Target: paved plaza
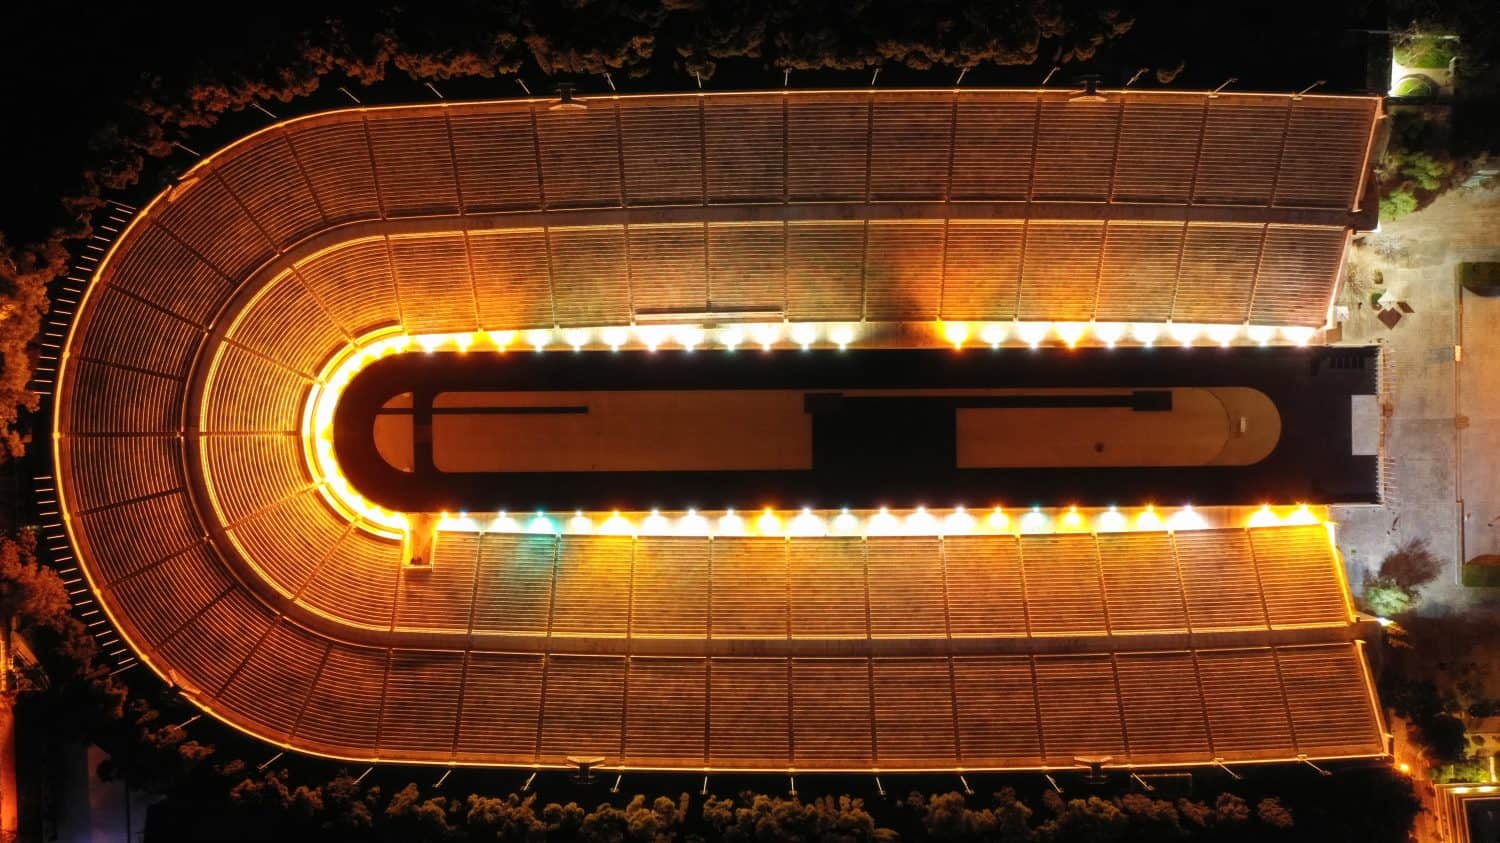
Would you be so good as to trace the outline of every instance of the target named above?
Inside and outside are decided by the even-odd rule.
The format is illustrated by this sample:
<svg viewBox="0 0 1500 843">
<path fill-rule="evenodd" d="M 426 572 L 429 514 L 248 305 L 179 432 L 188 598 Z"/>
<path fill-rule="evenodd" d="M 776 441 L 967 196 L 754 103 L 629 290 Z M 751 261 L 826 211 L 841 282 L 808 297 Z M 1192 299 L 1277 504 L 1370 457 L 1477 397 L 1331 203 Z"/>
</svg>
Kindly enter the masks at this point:
<svg viewBox="0 0 1500 843">
<path fill-rule="evenodd" d="M 1354 344 L 1381 343 L 1387 348 L 1388 408 L 1386 447 L 1391 495 L 1385 507 L 1338 507 L 1339 543 L 1354 587 L 1397 546 L 1422 538 L 1445 565 L 1443 576 L 1425 588 L 1420 610 L 1427 613 L 1500 608 L 1493 591 L 1464 588 L 1459 582 L 1461 560 L 1500 552 L 1500 476 L 1495 469 L 1500 437 L 1500 401 L 1494 397 L 1500 384 L 1500 299 L 1485 299 L 1462 291 L 1455 281 L 1455 266 L 1462 261 L 1500 260 L 1500 189 L 1458 189 L 1411 216 L 1385 226 L 1350 249 L 1351 282 L 1340 300 L 1351 310 L 1342 341 Z M 1383 290 L 1410 308 L 1392 328 L 1381 322 L 1369 299 Z M 1383 277 L 1383 285 L 1372 284 L 1377 269 Z"/>
</svg>

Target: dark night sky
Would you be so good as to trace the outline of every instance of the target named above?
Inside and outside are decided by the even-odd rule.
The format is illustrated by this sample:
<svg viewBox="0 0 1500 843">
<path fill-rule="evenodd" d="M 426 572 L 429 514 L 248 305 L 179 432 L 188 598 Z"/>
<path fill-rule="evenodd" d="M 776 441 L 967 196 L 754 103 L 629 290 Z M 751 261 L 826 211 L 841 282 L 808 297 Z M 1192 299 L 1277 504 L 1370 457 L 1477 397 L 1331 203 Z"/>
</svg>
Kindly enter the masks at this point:
<svg viewBox="0 0 1500 843">
<path fill-rule="evenodd" d="M 259 53 L 265 45 L 340 12 L 338 4 L 269 0 L 233 6 L 233 25 L 226 23 L 224 8 L 175 1 L 155 4 L 40 2 L 0 3 L 0 31 L 8 35 L 0 52 L 0 104 L 4 105 L 0 227 L 14 242 L 36 238 L 62 219 L 59 198 L 78 184 L 78 175 L 89 163 L 89 139 L 121 110 L 145 73 L 184 78 L 199 69 L 231 69 Z M 1122 0 L 1104 5 L 1126 8 L 1138 21 L 1131 33 L 1098 57 L 1093 68 L 1065 67 L 1058 80 L 1096 69 L 1108 84 L 1128 76 L 1137 66 L 1169 67 L 1186 58 L 1186 68 L 1173 87 L 1213 87 L 1230 75 L 1241 78 L 1240 89 L 1294 90 L 1327 78 L 1330 90 L 1357 90 L 1365 86 L 1364 44 L 1352 30 L 1382 25 L 1379 0 L 1212 0 Z M 749 61 L 723 66 L 711 85 L 719 87 L 775 87 L 781 74 Z M 977 69 L 964 84 L 1028 85 L 1037 83 L 1048 68 L 1038 66 Z M 692 80 L 662 61 L 663 70 L 642 79 L 622 80 L 625 91 L 687 89 Z M 511 79 L 443 83 L 449 97 L 509 95 L 518 91 Z M 886 66 L 881 84 L 948 85 L 954 76 L 948 68 L 922 73 Z M 365 94 L 367 102 L 426 98 L 428 92 L 402 77 Z M 867 74 L 863 72 L 794 75 L 794 84 L 866 84 Z M 337 105 L 342 98 L 328 90 L 309 103 L 276 109 L 281 115 Z M 262 124 L 256 115 L 238 117 L 240 132 Z M 203 152 L 220 145 L 228 136 L 203 137 Z M 579 80 L 581 92 L 604 87 L 600 79 Z M 533 70 L 532 89 L 539 92 L 551 87 Z M 423 26 L 415 12 L 403 18 L 403 26 Z"/>
</svg>

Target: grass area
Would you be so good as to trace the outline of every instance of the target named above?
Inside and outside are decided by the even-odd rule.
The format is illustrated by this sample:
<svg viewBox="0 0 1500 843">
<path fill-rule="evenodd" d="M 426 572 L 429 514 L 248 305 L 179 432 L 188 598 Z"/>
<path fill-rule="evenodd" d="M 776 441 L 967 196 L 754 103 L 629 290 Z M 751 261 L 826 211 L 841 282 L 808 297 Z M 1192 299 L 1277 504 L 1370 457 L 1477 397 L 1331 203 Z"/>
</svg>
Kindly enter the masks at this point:
<svg viewBox="0 0 1500 843">
<path fill-rule="evenodd" d="M 1457 42 L 1450 38 L 1435 36 L 1416 36 L 1394 47 L 1394 59 L 1403 66 L 1410 68 L 1447 68 L 1457 52 Z"/>
<path fill-rule="evenodd" d="M 1394 91 L 1394 97 L 1431 97 L 1437 95 L 1437 89 L 1434 83 L 1425 77 L 1415 76 L 1410 76 L 1400 80 Z"/>
<path fill-rule="evenodd" d="M 1462 566 L 1461 579 L 1463 585 L 1467 587 L 1482 588 L 1500 588 L 1500 565 L 1491 560 L 1488 564 L 1477 564 L 1473 562 L 1467 562 Z"/>
</svg>

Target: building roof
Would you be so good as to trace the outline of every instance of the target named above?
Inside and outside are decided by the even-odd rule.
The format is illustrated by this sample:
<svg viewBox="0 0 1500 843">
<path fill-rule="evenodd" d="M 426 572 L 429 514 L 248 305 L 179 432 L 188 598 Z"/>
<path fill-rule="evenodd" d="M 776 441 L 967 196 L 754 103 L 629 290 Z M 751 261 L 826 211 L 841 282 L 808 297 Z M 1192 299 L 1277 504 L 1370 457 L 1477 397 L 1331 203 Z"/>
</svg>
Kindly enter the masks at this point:
<svg viewBox="0 0 1500 843">
<path fill-rule="evenodd" d="M 275 125 L 211 157 L 138 215 L 99 268 L 69 337 L 54 405 L 54 455 L 61 509 L 81 566 L 106 611 L 141 658 L 209 711 L 245 731 L 302 751 L 355 759 L 541 766 L 596 753 L 615 765 L 669 769 L 1036 769 L 1104 753 L 1135 766 L 1381 754 L 1379 723 L 1336 560 L 1320 527 L 1048 538 L 703 540 L 443 537 L 431 571 L 402 569 L 400 544 L 369 531 L 324 499 L 331 479 L 312 470 L 306 407 L 329 362 L 374 328 L 417 333 L 628 323 L 646 312 L 770 307 L 786 319 L 1116 318 L 1321 324 L 1356 203 L 1377 100 L 1133 93 L 1081 104 L 1053 92 L 854 92 L 600 99 L 579 113 L 532 101 L 350 110 Z"/>
</svg>

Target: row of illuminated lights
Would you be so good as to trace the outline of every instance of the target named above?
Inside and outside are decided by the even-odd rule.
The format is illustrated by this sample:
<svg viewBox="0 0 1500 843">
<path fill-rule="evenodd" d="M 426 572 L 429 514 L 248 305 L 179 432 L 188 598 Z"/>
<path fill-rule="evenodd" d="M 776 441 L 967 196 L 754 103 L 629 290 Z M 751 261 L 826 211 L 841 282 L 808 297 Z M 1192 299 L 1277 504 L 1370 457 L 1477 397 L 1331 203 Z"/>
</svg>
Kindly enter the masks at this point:
<svg viewBox="0 0 1500 843">
<path fill-rule="evenodd" d="M 303 430 L 320 439 L 330 428 L 339 393 L 363 367 L 383 357 L 401 352 L 533 349 L 539 352 L 551 349 L 598 349 L 643 348 L 654 351 L 665 346 L 689 351 L 711 345 L 731 350 L 746 346 L 770 349 L 788 346 L 845 348 L 876 332 L 861 323 L 800 323 L 733 324 L 710 329 L 693 325 L 653 325 L 582 328 L 485 331 L 412 335 L 387 331 L 360 340 L 344 354 L 329 363 L 309 403 Z M 1006 346 L 1011 340 L 1035 348 L 1054 339 L 1071 348 L 1088 338 L 1111 348 L 1127 339 L 1147 348 L 1165 340 L 1189 348 L 1203 339 L 1227 347 L 1240 338 L 1264 346 L 1279 338 L 1298 345 L 1306 345 L 1317 332 L 1311 328 L 1174 323 L 1028 322 L 942 322 L 933 324 L 942 340 L 959 350 L 970 345 Z"/>
<path fill-rule="evenodd" d="M 304 410 L 302 426 L 306 457 L 314 477 L 324 481 L 319 488 L 333 506 L 381 530 L 400 532 L 407 528 L 406 516 L 374 505 L 352 487 L 343 476 L 332 448 L 333 415 L 342 390 L 362 368 L 383 357 L 420 348 L 431 350 L 450 348 L 465 350 L 477 344 L 486 344 L 493 349 L 505 349 L 517 340 L 517 332 L 482 332 L 412 336 L 387 330 L 360 339 L 344 353 L 329 362 L 309 394 Z M 800 323 L 791 326 L 771 325 L 766 328 L 777 333 L 752 334 L 759 326 L 730 326 L 717 331 L 747 331 L 763 345 L 779 342 L 784 328 L 794 341 L 809 347 L 825 334 L 842 347 L 857 338 L 855 326 Z M 808 511 L 791 516 L 788 520 L 797 526 L 776 529 L 812 530 L 817 535 L 810 519 L 819 519 L 825 533 L 836 534 L 867 522 L 874 527 L 856 527 L 854 532 L 877 533 L 890 528 L 889 513 L 876 513 L 862 518 L 843 511 L 826 517 Z M 643 335 L 656 341 L 660 336 L 672 336 L 682 348 L 695 348 L 706 332 L 703 328 L 648 326 L 640 328 L 599 329 L 599 335 L 613 341 L 621 337 L 608 331 L 649 331 Z M 981 519 L 957 509 L 943 518 L 949 532 L 961 532 L 968 523 L 989 525 L 1009 523 L 1009 515 L 991 513 Z M 576 332 L 588 329 L 568 329 L 558 331 L 527 332 L 527 340 L 540 350 L 548 348 L 556 334 L 578 342 L 579 349 L 588 345 Z M 1019 517 L 1017 529 L 1046 533 L 1051 518 L 1038 510 Z M 1130 522 L 1123 513 L 1104 511 L 1095 518 L 1102 530 L 1127 529 Z M 721 529 L 721 534 L 731 534 L 737 519 L 744 524 L 765 521 L 768 528 L 782 519 L 773 512 L 770 519 L 763 513 L 748 520 L 735 513 Z M 944 323 L 948 341 L 961 348 L 967 338 L 968 323 Z M 1041 326 L 1046 330 L 1060 330 L 1059 337 L 1069 344 L 1080 337 L 1064 325 L 1085 323 L 1017 323 L 1021 326 Z M 1063 529 L 1081 528 L 1084 516 L 1075 510 L 1057 517 Z M 906 517 L 910 529 L 920 527 L 936 517 L 920 508 Z M 1135 520 L 1143 523 L 1136 529 L 1161 529 L 1152 522 L 1162 518 L 1150 507 Z M 988 330 L 1000 324 L 991 322 L 980 329 L 980 338 L 998 344 L 1003 338 Z M 640 520 L 647 533 L 657 530 L 661 524 L 649 515 Z M 1189 530 L 1196 516 L 1177 513 L 1173 515 Z M 580 527 L 588 520 L 592 531 L 594 518 L 574 516 L 568 519 Z M 691 530 L 697 530 L 696 512 L 685 517 Z M 608 522 L 614 530 L 620 526 L 612 517 L 602 519 L 600 526 Z M 1269 522 L 1273 518 L 1268 508 L 1260 520 Z M 479 521 L 473 518 L 459 518 L 464 523 Z M 1033 528 L 1022 525 L 1029 517 Z M 496 515 L 490 522 L 505 520 Z M 848 329 L 850 333 L 839 333 L 840 328 Z M 720 337 L 727 344 L 731 338 Z"/>
<path fill-rule="evenodd" d="M 658 324 L 593 328 L 584 327 L 429 334 L 391 338 L 400 350 L 449 351 L 530 349 L 535 351 L 560 350 L 681 349 L 689 352 L 701 348 L 759 348 L 767 351 L 778 348 L 846 348 L 879 333 L 863 323 L 831 322 L 777 323 L 732 324 L 710 328 L 689 324 Z M 1109 348 L 1128 343 L 1142 347 L 1215 345 L 1225 347 L 1241 344 L 1267 346 L 1276 341 L 1305 347 L 1316 335 L 1316 329 L 1306 327 L 1227 324 L 1021 321 L 1011 322 L 944 322 L 937 323 L 935 335 L 953 348 L 1062 345 L 1072 348 L 1085 343 Z"/>
<path fill-rule="evenodd" d="M 825 537 L 1003 535 L 1148 531 L 1185 531 L 1234 526 L 1319 525 L 1321 519 L 1306 506 L 1275 509 L 1266 504 L 1238 523 L 1215 523 L 1190 505 L 1163 511 L 1149 504 L 1131 514 L 1114 507 L 1094 510 L 1033 508 L 1012 512 L 1000 507 L 972 512 L 961 506 L 938 513 L 921 506 L 900 514 L 885 507 L 869 511 L 803 509 L 787 513 L 770 508 L 743 514 L 731 509 L 709 514 L 695 510 L 668 514 L 655 509 L 645 513 L 587 513 L 579 511 L 570 515 L 539 511 L 530 514 L 492 513 L 442 513 L 437 529 L 458 532 L 514 533 L 548 535 Z"/>
</svg>

